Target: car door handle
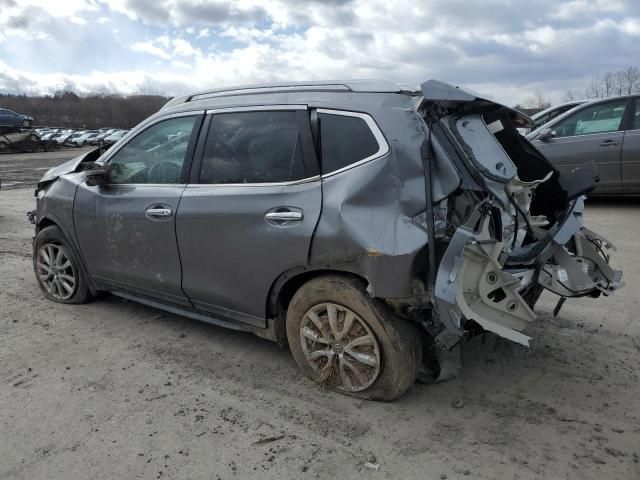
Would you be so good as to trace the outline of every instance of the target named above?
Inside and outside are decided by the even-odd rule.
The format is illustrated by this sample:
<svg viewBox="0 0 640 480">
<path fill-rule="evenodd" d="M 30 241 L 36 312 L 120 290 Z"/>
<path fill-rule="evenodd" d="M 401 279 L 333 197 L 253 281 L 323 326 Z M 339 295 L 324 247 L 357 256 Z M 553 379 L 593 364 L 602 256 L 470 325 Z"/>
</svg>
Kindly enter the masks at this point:
<svg viewBox="0 0 640 480">
<path fill-rule="evenodd" d="M 286 222 L 295 221 L 301 221 L 303 218 L 303 212 L 298 211 L 285 210 L 287 211 L 272 211 L 265 214 L 265 219 L 273 221 L 288 221 Z"/>
<path fill-rule="evenodd" d="M 153 206 L 146 209 L 144 214 L 151 220 L 168 218 L 172 216 L 172 211 L 170 208 L 166 207 Z"/>
<path fill-rule="evenodd" d="M 614 146 L 619 145 L 619 142 L 616 141 L 612 139 L 607 139 L 600 143 L 599 146 L 605 147 L 608 146 Z"/>
</svg>

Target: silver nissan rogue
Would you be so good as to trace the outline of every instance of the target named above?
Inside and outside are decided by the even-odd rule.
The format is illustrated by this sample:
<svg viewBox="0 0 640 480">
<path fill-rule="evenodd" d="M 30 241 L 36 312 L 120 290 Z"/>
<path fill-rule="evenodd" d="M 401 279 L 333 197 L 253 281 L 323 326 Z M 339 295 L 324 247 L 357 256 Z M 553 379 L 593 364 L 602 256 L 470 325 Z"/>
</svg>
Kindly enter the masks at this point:
<svg viewBox="0 0 640 480">
<path fill-rule="evenodd" d="M 416 380 L 437 381 L 456 375 L 460 341 L 488 331 L 527 346 L 526 327 L 537 318 L 533 308 L 544 288 L 560 296 L 557 311 L 567 297 L 608 295 L 620 286 L 621 273 L 608 265 L 612 244 L 583 225 L 584 200 L 599 178 L 594 165 L 586 162 L 562 176 L 516 129 L 531 125 L 522 113 L 448 84 L 431 80 L 412 90 L 381 81 L 306 82 L 227 88 L 175 98 L 105 152 L 92 151 L 47 172 L 38 184 L 33 261 L 36 277 L 45 297 L 61 303 L 83 303 L 104 291 L 160 309 L 229 328 L 251 332 L 289 347 L 302 372 L 320 385 L 361 398 L 391 400 L 403 394 Z"/>
</svg>

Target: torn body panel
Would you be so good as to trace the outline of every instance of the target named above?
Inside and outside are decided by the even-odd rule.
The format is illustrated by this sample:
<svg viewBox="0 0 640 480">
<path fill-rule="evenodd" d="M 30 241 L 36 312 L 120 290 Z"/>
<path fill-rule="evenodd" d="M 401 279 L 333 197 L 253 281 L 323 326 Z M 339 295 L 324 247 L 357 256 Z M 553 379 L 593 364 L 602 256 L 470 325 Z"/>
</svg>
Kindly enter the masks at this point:
<svg viewBox="0 0 640 480">
<path fill-rule="evenodd" d="M 563 297 L 608 294 L 620 286 L 621 273 L 609 267 L 609 257 L 603 252 L 610 244 L 583 227 L 584 195 L 575 196 L 593 187 L 584 180 L 591 175 L 589 169 L 571 193 L 565 190 L 557 172 L 542 156 L 538 157 L 513 137 L 513 128 L 498 111 L 485 112 L 477 108 L 470 114 L 451 114 L 440 121 L 455 140 L 460 155 L 466 157 L 489 195 L 459 222 L 447 245 L 438 269 L 434 291 L 435 315 L 441 322 L 431 320 L 437 342 L 447 349 L 452 348 L 466 335 L 477 330 L 475 325 L 527 346 L 530 338 L 520 332 L 537 317 L 532 308 L 543 287 Z"/>
<path fill-rule="evenodd" d="M 421 147 L 427 134 L 424 120 L 413 111 L 397 109 L 393 111 L 370 109 L 368 113 L 378 122 L 391 149 L 385 155 L 341 173 L 326 175 L 322 180 L 322 212 L 314 235 L 309 262 L 312 268 L 339 268 L 367 279 L 370 295 L 381 298 L 413 298 L 422 294 L 424 304 L 428 303 L 424 291 L 422 272 L 425 268 L 428 237 L 424 215 L 425 207 L 425 180 L 421 156 Z M 440 145 L 435 145 L 435 175 L 433 179 L 433 196 L 435 201 L 446 199 L 460 185 L 460 177 Z"/>
</svg>

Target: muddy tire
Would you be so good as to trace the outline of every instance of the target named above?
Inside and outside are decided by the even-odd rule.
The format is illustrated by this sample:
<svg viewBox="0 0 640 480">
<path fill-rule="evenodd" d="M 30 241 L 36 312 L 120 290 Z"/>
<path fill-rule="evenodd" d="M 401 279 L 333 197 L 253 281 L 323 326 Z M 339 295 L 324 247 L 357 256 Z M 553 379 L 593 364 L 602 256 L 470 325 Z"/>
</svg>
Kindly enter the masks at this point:
<svg viewBox="0 0 640 480">
<path fill-rule="evenodd" d="M 25 119 L 25 120 L 22 121 L 22 126 L 24 127 L 28 127 L 32 124 L 31 123 L 30 121 Z"/>
<path fill-rule="evenodd" d="M 383 301 L 371 298 L 366 291 L 364 283 L 358 279 L 339 275 L 329 275 L 310 280 L 295 293 L 288 307 L 286 322 L 287 339 L 294 358 L 304 374 L 318 384 L 335 391 L 359 398 L 386 401 L 398 398 L 410 388 L 418 376 L 422 355 L 422 346 L 417 329 L 406 321 L 394 316 Z"/>
<path fill-rule="evenodd" d="M 70 304 L 80 304 L 85 303 L 91 299 L 86 272 L 71 248 L 67 244 L 66 240 L 57 226 L 49 226 L 40 231 L 34 240 L 33 257 L 34 270 L 39 287 L 46 298 L 56 302 Z"/>
</svg>

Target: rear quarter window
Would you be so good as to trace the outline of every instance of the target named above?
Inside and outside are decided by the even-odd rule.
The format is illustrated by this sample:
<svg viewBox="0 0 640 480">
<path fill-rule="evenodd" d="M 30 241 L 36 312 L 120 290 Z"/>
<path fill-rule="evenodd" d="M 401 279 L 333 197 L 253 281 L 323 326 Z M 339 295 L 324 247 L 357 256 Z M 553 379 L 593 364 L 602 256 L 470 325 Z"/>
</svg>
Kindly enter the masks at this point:
<svg viewBox="0 0 640 480">
<path fill-rule="evenodd" d="M 320 126 L 321 150 L 322 154 L 321 163 L 321 169 L 323 174 L 331 173 L 354 164 L 383 152 L 384 146 L 380 143 L 372 131 L 370 124 L 361 116 L 355 116 L 342 113 L 330 113 L 319 111 L 318 115 Z M 379 133 L 380 139 L 383 134 Z"/>
</svg>

